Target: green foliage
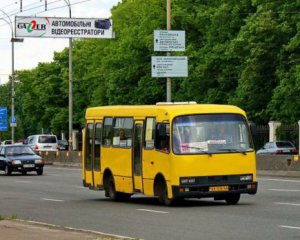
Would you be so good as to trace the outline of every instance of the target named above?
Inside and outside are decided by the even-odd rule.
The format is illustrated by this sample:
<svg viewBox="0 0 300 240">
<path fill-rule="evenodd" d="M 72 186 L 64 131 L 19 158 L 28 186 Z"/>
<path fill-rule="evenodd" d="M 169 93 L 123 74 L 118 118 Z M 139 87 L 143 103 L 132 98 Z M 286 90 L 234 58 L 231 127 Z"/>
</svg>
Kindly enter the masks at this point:
<svg viewBox="0 0 300 240">
<path fill-rule="evenodd" d="M 247 111 L 250 120 L 258 124 L 266 124 L 270 119 L 291 123 L 300 119 L 300 69 L 299 65 L 300 53 L 300 14 L 295 10 L 300 9 L 300 2 L 296 0 L 287 1 L 271 0 L 228 0 L 224 1 L 214 0 L 172 0 L 172 30 L 186 30 L 186 53 L 172 53 L 172 55 L 188 55 L 189 73 L 188 78 L 172 78 L 172 101 L 189 101 L 193 100 L 203 103 L 236 104 Z M 151 78 L 151 56 L 161 56 L 166 54 L 153 51 L 153 30 L 166 29 L 166 1 L 156 0 L 124 0 L 112 9 L 112 16 L 116 38 L 104 40 L 95 39 L 73 40 L 73 102 L 74 124 L 84 124 L 85 108 L 92 106 L 120 104 L 152 104 L 166 99 L 166 78 Z M 18 122 L 17 134 L 18 138 L 43 131 L 57 134 L 68 129 L 68 48 L 54 54 L 53 62 L 39 64 L 35 69 L 17 71 L 16 100 L 16 114 Z M 0 86 L 0 105 L 10 107 L 10 83 Z M 9 137 L 9 132 L 1 134 Z"/>
</svg>

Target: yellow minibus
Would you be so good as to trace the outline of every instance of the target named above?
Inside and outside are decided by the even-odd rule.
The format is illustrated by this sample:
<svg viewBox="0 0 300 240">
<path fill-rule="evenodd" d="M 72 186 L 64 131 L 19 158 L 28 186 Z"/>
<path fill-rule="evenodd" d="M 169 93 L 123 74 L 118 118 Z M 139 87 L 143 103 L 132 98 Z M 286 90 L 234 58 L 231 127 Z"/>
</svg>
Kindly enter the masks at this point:
<svg viewBox="0 0 300 240">
<path fill-rule="evenodd" d="M 250 128 L 245 112 L 241 109 L 235 106 L 226 105 L 198 104 L 194 102 L 185 102 L 183 103 L 158 103 L 154 105 L 119 106 L 108 106 L 88 108 L 86 112 L 86 124 L 83 136 L 82 173 L 84 186 L 94 190 L 105 190 L 105 196 L 115 200 L 124 200 L 137 193 L 157 197 L 161 203 L 169 205 L 180 199 L 189 198 L 202 198 L 209 197 L 218 200 L 225 200 L 227 204 L 237 204 L 241 194 L 253 194 L 257 193 L 256 168 L 256 160 Z"/>
</svg>

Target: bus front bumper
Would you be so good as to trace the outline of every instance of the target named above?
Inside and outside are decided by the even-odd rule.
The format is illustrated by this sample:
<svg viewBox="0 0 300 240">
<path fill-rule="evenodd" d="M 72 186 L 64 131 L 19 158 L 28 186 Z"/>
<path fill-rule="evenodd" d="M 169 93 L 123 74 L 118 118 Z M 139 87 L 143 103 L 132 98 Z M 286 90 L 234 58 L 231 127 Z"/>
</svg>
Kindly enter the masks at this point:
<svg viewBox="0 0 300 240">
<path fill-rule="evenodd" d="M 200 185 L 188 185 L 172 186 L 173 198 L 199 198 L 212 197 L 222 199 L 222 196 L 226 196 L 232 194 L 256 194 L 257 190 L 257 182 L 249 182 L 245 183 L 232 183 L 224 185 L 204 185 L 206 186 Z"/>
</svg>

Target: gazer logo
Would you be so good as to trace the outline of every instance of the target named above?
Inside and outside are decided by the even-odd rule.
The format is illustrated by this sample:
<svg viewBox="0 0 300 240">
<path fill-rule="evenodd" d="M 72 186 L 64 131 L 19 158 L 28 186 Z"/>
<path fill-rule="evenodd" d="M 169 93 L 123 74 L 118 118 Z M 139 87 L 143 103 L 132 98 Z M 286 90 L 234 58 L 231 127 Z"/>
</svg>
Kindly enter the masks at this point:
<svg viewBox="0 0 300 240">
<path fill-rule="evenodd" d="M 27 21 L 27 20 L 23 22 L 23 21 L 18 23 L 17 26 L 18 29 L 22 30 L 26 30 L 27 33 L 31 33 L 35 31 L 43 31 L 38 35 L 40 36 L 44 35 L 46 33 L 47 29 L 47 24 L 49 27 L 49 21 L 46 17 L 45 20 L 45 21 L 38 22 L 38 21 L 34 19 Z"/>
</svg>

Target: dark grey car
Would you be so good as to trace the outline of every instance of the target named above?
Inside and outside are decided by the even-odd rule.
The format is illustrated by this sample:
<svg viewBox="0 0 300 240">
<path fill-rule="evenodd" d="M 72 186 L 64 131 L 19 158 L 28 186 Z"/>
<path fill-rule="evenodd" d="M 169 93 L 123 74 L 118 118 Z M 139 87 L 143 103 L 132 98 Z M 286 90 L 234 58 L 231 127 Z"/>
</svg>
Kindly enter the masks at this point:
<svg viewBox="0 0 300 240">
<path fill-rule="evenodd" d="M 43 174 L 44 160 L 38 155 L 33 151 L 31 147 L 24 145 L 3 145 L 5 146 L 0 146 L 0 170 L 4 170 L 6 175 L 11 175 L 12 172 L 20 172 L 25 175 L 27 172 L 36 171 L 38 176 Z"/>
</svg>

